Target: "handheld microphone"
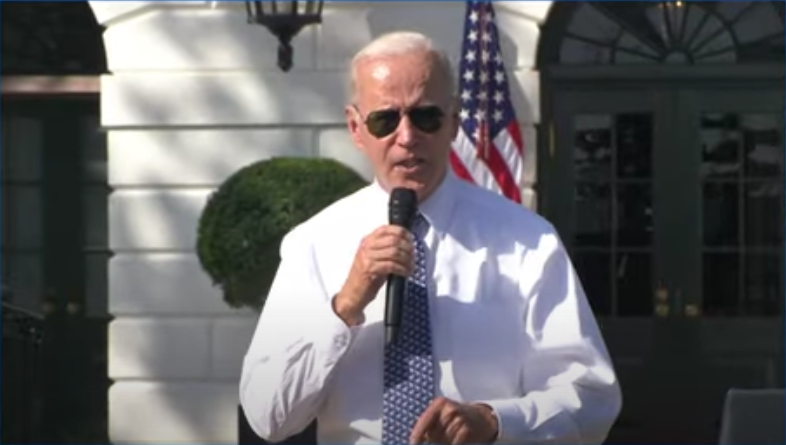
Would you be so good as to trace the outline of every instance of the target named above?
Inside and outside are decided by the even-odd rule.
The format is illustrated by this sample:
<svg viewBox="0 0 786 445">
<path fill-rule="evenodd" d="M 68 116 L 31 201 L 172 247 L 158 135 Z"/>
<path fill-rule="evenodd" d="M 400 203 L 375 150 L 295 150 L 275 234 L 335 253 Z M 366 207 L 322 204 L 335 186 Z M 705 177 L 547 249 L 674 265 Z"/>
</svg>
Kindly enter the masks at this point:
<svg viewBox="0 0 786 445">
<path fill-rule="evenodd" d="M 392 343 L 398 336 L 401 324 L 403 301 L 406 292 L 407 278 L 391 274 L 388 278 L 384 319 L 386 344 Z M 405 188 L 394 188 L 390 194 L 389 209 L 389 224 L 410 229 L 417 211 L 417 196 L 413 190 Z"/>
</svg>

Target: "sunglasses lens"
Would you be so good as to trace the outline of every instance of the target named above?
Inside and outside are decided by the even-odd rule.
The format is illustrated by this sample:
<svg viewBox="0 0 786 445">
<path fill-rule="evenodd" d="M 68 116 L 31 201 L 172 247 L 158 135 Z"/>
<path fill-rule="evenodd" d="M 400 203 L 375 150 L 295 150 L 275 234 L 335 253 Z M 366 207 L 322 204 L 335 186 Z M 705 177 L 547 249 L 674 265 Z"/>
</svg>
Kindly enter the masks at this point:
<svg viewBox="0 0 786 445">
<path fill-rule="evenodd" d="M 378 138 L 384 137 L 394 132 L 398 126 L 401 118 L 400 113 L 396 110 L 378 110 L 370 113 L 367 117 L 366 123 L 369 133 Z"/>
<path fill-rule="evenodd" d="M 395 131 L 399 124 L 402 116 L 398 110 L 378 110 L 372 112 L 367 116 L 366 123 L 369 133 L 378 138 L 386 137 Z M 412 109 L 407 113 L 410 120 L 417 129 L 426 133 L 436 133 L 441 127 L 444 114 L 440 108 L 436 106 L 427 106 Z"/>
<path fill-rule="evenodd" d="M 441 127 L 444 114 L 440 108 L 435 106 L 429 106 L 427 107 L 421 107 L 413 109 L 409 112 L 409 117 L 413 125 L 420 130 L 426 133 L 436 133 Z"/>
</svg>

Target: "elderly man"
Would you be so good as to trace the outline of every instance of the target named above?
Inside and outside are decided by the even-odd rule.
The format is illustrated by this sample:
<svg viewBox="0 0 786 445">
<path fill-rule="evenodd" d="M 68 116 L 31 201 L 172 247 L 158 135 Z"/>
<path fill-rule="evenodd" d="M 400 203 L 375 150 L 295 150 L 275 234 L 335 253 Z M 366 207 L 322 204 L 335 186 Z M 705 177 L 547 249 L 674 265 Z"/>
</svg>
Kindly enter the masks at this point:
<svg viewBox="0 0 786 445">
<path fill-rule="evenodd" d="M 385 443 L 479 444 L 484 443 L 602 443 L 621 408 L 621 395 L 609 356 L 577 276 L 553 226 L 531 211 L 489 191 L 459 180 L 449 169 L 449 153 L 458 129 L 458 106 L 452 69 L 446 56 L 421 34 L 400 32 L 382 36 L 360 51 L 351 63 L 352 99 L 345 111 L 350 136 L 374 168 L 374 183 L 339 201 L 290 232 L 282 242 L 281 263 L 244 362 L 240 388 L 241 402 L 252 429 L 272 443 L 298 433 L 318 418 L 318 442 L 326 444 Z M 383 334 L 385 281 L 390 274 L 410 277 L 412 283 L 404 300 L 402 341 L 386 346 Z M 420 216 L 411 231 L 387 223 L 388 193 L 397 186 L 416 190 Z"/>
</svg>

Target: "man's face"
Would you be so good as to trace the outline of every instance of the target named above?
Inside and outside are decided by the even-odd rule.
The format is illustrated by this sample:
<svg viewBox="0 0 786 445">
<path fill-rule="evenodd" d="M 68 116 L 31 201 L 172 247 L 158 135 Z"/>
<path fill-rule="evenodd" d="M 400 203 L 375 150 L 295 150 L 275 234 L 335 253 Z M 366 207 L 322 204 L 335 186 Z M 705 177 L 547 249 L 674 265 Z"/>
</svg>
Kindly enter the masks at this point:
<svg viewBox="0 0 786 445">
<path fill-rule="evenodd" d="M 346 107 L 347 123 L 354 142 L 369 160 L 382 187 L 389 191 L 397 187 L 407 187 L 416 191 L 420 200 L 426 199 L 442 180 L 447 170 L 452 142 L 458 130 L 458 120 L 451 94 L 429 54 L 425 53 L 393 56 L 363 62 L 357 67 L 355 103 Z"/>
</svg>

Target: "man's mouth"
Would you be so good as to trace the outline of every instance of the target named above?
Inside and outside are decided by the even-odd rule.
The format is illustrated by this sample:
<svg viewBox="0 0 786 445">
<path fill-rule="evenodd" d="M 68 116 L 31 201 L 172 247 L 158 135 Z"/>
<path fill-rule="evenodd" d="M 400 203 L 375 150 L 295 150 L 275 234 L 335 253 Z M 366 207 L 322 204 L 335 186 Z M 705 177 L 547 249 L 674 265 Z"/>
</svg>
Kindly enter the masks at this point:
<svg viewBox="0 0 786 445">
<path fill-rule="evenodd" d="M 422 159 L 418 158 L 412 158 L 414 159 L 410 159 L 399 162 L 395 165 L 401 168 L 408 169 L 413 169 L 418 167 L 422 165 L 424 162 Z"/>
</svg>

